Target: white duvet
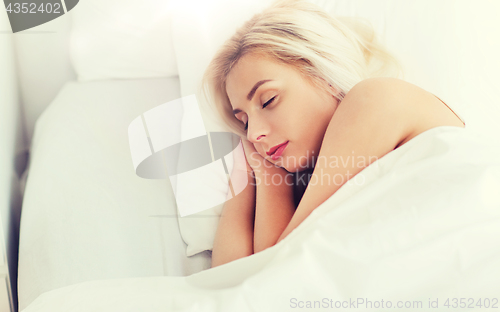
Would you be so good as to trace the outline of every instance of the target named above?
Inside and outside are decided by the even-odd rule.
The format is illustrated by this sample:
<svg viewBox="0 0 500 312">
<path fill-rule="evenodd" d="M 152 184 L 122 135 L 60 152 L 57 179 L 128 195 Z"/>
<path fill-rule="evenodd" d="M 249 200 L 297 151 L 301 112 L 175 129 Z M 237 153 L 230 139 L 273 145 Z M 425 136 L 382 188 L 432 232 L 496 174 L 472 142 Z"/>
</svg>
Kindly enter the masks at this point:
<svg viewBox="0 0 500 312">
<path fill-rule="evenodd" d="M 185 277 L 168 276 L 99 280 L 72 285 L 43 293 L 22 312 L 115 311 L 214 311 L 242 312 L 246 311 L 355 310 L 427 311 L 430 305 L 434 310 L 458 311 L 461 306 L 474 307 L 481 311 L 498 310 L 500 291 L 500 152 L 468 129 L 448 126 L 429 129 L 373 163 L 358 174 L 356 183 L 347 183 L 319 207 L 280 243 L 257 254 Z M 482 307 L 476 306 L 480 298 Z"/>
</svg>

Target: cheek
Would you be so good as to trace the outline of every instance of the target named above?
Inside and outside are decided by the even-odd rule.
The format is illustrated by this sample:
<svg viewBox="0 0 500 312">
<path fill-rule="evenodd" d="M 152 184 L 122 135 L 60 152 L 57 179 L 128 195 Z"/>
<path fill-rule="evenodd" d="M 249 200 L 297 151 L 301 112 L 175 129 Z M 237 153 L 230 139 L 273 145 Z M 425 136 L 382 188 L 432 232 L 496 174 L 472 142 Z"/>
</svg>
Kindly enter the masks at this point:
<svg viewBox="0 0 500 312">
<path fill-rule="evenodd" d="M 254 145 L 256 149 L 256 150 L 261 156 L 265 158 L 266 156 L 267 158 L 266 152 L 263 148 L 263 147 L 259 145 L 260 146 L 256 146 Z"/>
</svg>

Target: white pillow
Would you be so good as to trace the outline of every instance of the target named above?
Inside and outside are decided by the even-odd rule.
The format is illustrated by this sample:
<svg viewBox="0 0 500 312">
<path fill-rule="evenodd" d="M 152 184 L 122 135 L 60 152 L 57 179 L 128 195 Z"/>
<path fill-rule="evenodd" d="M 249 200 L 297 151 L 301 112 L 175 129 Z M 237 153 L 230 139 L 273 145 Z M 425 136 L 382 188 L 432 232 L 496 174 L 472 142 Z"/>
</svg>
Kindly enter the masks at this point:
<svg viewBox="0 0 500 312">
<path fill-rule="evenodd" d="M 202 95 L 199 91 L 202 75 L 216 51 L 236 30 L 240 26 L 254 14 L 259 12 L 271 4 L 271 0 L 250 1 L 218 0 L 209 2 L 199 2 L 197 7 L 178 6 L 172 20 L 172 33 L 179 72 L 181 92 L 182 96 L 195 95 L 199 105 L 204 123 L 207 132 L 224 132 L 229 131 L 220 118 L 214 111 L 210 110 Z M 215 234 L 223 204 L 223 203 L 203 211 L 183 217 L 178 217 L 181 234 L 187 245 L 187 255 L 191 256 L 205 250 L 212 250 Z M 227 189 L 212 186 L 212 192 L 203 197 L 191 197 L 192 205 L 203 206 L 205 201 L 216 201 L 226 197 Z M 198 188 L 207 187 L 211 183 L 208 179 L 192 179 Z M 212 170 L 215 177 L 221 182 L 223 178 L 217 168 L 207 169 Z M 232 169 L 232 155 L 226 158 L 226 164 L 230 173 Z M 178 189 L 179 195 L 189 190 Z M 179 186 L 188 185 L 185 183 L 179 184 Z"/>
<path fill-rule="evenodd" d="M 428 0 L 416 3 L 393 0 L 357 0 L 308 0 L 323 8 L 327 12 L 335 16 L 353 16 L 366 18 L 371 22 L 381 41 L 400 61 L 404 70 L 404 79 L 436 95 L 467 121 L 467 128 L 483 127 L 485 133 L 498 133 L 499 126 L 491 122 L 481 122 L 485 120 L 491 121 L 493 116 L 498 116 L 499 107 L 493 104 L 500 102 L 493 87 L 495 83 L 487 84 L 477 77 L 493 77 L 494 68 L 487 70 L 487 65 L 495 65 L 496 71 L 500 69 L 492 51 L 500 52 L 500 47 L 491 40 L 477 40 L 478 32 L 483 39 L 493 38 L 495 26 L 499 24 L 492 13 L 497 6 L 492 3 L 482 2 L 480 11 L 466 1 L 445 0 L 438 3 Z M 182 97 L 195 93 L 201 105 L 203 117 L 207 131 L 222 131 L 221 120 L 214 112 L 208 110 L 198 89 L 202 75 L 216 51 L 235 31 L 237 27 L 241 25 L 253 15 L 272 3 L 272 1 L 261 0 L 253 2 L 243 1 L 218 0 L 190 10 L 179 10 L 172 21 L 173 40 L 178 66 Z M 194 218 L 190 219 L 179 217 L 179 223 L 182 237 L 188 245 L 191 254 L 212 248 L 218 220 L 213 218 Z M 209 210 L 206 214 L 217 215 L 221 206 L 214 210 Z M 480 54 L 487 54 L 489 58 L 482 58 Z M 483 66 L 472 66 L 472 61 Z M 495 110 L 496 114 L 487 114 Z"/>
<path fill-rule="evenodd" d="M 70 57 L 79 81 L 108 79 L 170 77 L 178 75 L 171 34 L 171 0 L 83 0 L 71 11 L 72 27 L 70 38 Z"/>
</svg>

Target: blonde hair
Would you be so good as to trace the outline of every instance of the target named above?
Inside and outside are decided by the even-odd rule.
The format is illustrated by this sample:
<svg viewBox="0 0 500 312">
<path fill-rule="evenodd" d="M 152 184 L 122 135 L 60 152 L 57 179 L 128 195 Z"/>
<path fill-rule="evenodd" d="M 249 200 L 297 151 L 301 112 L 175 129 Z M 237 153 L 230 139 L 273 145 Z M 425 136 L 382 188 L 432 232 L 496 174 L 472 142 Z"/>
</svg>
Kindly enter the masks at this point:
<svg viewBox="0 0 500 312">
<path fill-rule="evenodd" d="M 207 102 L 214 106 L 230 130 L 242 137 L 246 137 L 243 124 L 233 115 L 231 105 L 226 92 L 226 80 L 229 73 L 241 57 L 249 53 L 263 54 L 272 58 L 273 60 L 293 66 L 316 86 L 330 93 L 340 101 L 353 86 L 366 78 L 382 76 L 399 77 L 402 72 L 402 68 L 397 59 L 386 50 L 377 40 L 372 25 L 361 19 L 346 17 L 334 17 L 321 10 L 318 6 L 303 0 L 278 0 L 260 13 L 256 14 L 236 31 L 234 35 L 223 44 L 209 64 L 202 79 L 202 91 Z M 334 88 L 337 92 L 323 86 L 325 81 Z"/>
</svg>

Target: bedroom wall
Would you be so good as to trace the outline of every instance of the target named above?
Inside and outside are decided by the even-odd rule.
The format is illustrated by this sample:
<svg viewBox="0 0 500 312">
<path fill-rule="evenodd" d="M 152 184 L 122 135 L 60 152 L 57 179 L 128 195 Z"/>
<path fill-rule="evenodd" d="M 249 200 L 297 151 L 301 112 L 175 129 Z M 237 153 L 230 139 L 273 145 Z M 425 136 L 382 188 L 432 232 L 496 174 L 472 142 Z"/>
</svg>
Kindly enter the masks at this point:
<svg viewBox="0 0 500 312">
<path fill-rule="evenodd" d="M 66 81 L 77 79 L 70 62 L 69 51 L 70 18 L 71 14 L 65 14 L 60 17 L 41 25 L 12 35 L 14 41 L 14 45 L 19 78 L 20 98 L 24 114 L 26 133 L 26 148 L 30 147 L 35 125 L 37 119 L 56 96 L 59 91 Z"/>
<path fill-rule="evenodd" d="M 23 134 L 22 112 L 20 104 L 20 98 L 18 90 L 18 79 L 16 71 L 13 36 L 7 16 L 6 11 L 0 10 L 0 136 L 0 228 L 0 267 L 8 266 L 8 273 L 12 294 L 11 294 L 15 311 L 17 307 L 17 280 L 19 229 L 19 225 L 22 202 L 19 183 L 19 174 L 25 162 L 23 151 L 26 143 Z M 4 254 L 6 262 L 4 262 Z"/>
</svg>

